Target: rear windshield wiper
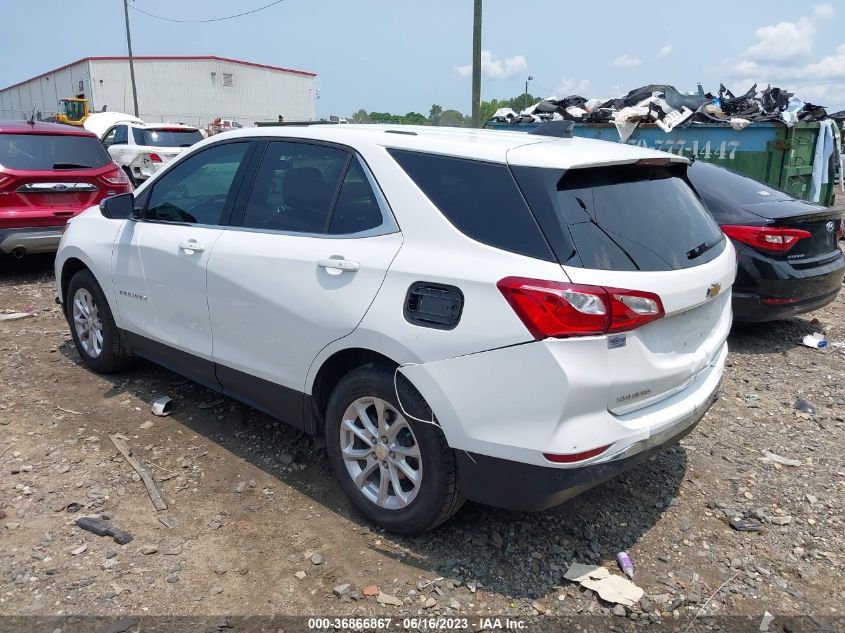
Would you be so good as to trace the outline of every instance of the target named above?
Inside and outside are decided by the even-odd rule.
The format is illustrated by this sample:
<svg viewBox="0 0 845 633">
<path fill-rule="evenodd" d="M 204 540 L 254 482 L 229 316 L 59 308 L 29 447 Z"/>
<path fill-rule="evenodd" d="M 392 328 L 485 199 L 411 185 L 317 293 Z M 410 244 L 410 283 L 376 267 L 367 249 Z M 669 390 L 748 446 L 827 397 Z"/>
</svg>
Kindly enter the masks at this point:
<svg viewBox="0 0 845 633">
<path fill-rule="evenodd" d="M 686 253 L 687 259 L 692 260 L 700 256 L 718 244 L 722 240 L 715 240 L 714 242 L 710 243 L 705 242 L 695 247 Z"/>
<path fill-rule="evenodd" d="M 66 162 L 58 162 L 53 164 L 53 169 L 89 169 L 93 167 L 92 165 L 88 165 Z"/>
<path fill-rule="evenodd" d="M 628 251 L 616 240 L 611 236 L 609 232 L 602 227 L 592 216 L 588 210 L 587 206 L 581 197 L 576 196 L 576 200 L 588 218 L 588 222 L 595 226 L 597 228 L 624 254 L 634 267 L 636 270 L 640 270 L 640 267 Z"/>
</svg>

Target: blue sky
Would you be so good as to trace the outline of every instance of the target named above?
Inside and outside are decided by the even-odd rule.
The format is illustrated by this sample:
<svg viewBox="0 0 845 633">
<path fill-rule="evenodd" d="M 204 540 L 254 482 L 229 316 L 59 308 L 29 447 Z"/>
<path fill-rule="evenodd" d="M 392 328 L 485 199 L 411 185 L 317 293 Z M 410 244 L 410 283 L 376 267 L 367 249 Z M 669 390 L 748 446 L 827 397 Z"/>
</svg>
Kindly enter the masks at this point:
<svg viewBox="0 0 845 633">
<path fill-rule="evenodd" d="M 670 83 L 684 92 L 701 80 L 705 90 L 717 91 L 720 81 L 740 94 L 756 81 L 763 87 L 769 82 L 797 92 L 804 99 L 836 109 L 845 108 L 845 3 L 811 4 L 782 0 L 682 2 L 642 5 L 622 1 L 584 2 L 486 0 L 483 27 L 484 71 L 482 98 L 507 98 L 522 93 L 526 77 L 533 74 L 532 93 L 565 95 L 574 92 L 590 97 L 613 97 L 648 83 Z M 317 72 L 320 91 L 318 115 L 347 115 L 360 108 L 404 114 L 409 111 L 427 112 L 432 103 L 469 112 L 471 79 L 465 66 L 471 62 L 472 0 L 412 2 L 404 0 L 287 0 L 253 15 L 213 24 L 172 24 L 131 11 L 134 54 L 211 54 Z M 3 2 L 4 35 L 0 40 L 0 88 L 88 55 L 118 55 L 126 53 L 121 0 L 88 0 L 76 10 L 57 10 L 67 3 L 49 0 L 35 9 L 30 2 Z M 270 0 L 133 0 L 136 7 L 166 17 L 188 19 L 220 17 L 265 4 Z"/>
</svg>

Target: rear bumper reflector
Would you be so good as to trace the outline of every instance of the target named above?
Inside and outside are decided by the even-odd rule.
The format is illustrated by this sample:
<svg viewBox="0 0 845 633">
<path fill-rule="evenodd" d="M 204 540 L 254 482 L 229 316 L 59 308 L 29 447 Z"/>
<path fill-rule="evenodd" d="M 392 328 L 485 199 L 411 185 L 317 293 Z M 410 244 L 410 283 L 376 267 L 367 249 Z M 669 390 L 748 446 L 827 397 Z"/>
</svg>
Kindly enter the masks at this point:
<svg viewBox="0 0 845 633">
<path fill-rule="evenodd" d="M 608 444 L 583 452 L 568 454 L 560 454 L 544 453 L 544 457 L 549 461 L 555 463 L 573 463 L 583 461 L 601 454 L 607 450 L 612 445 Z"/>
</svg>

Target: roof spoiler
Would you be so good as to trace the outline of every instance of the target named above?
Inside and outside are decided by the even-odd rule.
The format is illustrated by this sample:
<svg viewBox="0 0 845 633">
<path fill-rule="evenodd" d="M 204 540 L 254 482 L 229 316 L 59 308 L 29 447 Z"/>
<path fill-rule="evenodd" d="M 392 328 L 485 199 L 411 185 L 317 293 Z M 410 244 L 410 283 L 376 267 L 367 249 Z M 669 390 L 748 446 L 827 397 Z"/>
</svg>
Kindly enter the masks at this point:
<svg viewBox="0 0 845 633">
<path fill-rule="evenodd" d="M 571 121 L 560 120 L 562 121 L 551 121 L 540 124 L 534 129 L 527 133 L 530 134 L 562 138 L 572 138 L 572 133 L 575 123 Z"/>
</svg>

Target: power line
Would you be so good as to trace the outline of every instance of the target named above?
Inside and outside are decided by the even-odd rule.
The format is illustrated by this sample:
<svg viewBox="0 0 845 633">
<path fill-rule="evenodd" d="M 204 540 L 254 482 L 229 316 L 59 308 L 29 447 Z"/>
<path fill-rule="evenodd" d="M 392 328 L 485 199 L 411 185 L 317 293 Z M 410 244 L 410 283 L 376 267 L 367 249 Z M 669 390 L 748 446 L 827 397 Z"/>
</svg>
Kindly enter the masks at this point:
<svg viewBox="0 0 845 633">
<path fill-rule="evenodd" d="M 161 20 L 176 23 L 207 23 L 223 21 L 240 17 L 255 13 L 281 3 L 285 0 L 275 0 L 275 1 L 248 11 L 228 16 L 216 18 L 195 20 L 177 19 L 160 16 L 151 13 L 138 8 L 135 4 L 129 5 L 132 9 L 147 16 Z"/>
</svg>

